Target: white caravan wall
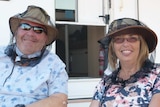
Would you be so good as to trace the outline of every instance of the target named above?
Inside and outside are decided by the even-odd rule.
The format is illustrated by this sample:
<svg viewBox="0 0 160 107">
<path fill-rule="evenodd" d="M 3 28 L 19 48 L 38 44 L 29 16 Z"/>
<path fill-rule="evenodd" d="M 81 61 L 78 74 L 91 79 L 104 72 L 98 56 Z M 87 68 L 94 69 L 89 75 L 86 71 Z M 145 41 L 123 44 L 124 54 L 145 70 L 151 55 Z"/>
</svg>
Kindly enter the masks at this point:
<svg viewBox="0 0 160 107">
<path fill-rule="evenodd" d="M 160 63 L 160 4 L 159 6 L 160 2 L 159 0 L 139 0 L 139 19 L 143 21 L 146 25 L 155 31 L 158 36 L 158 40 L 159 40 L 156 50 L 156 58 L 155 62 Z"/>
<path fill-rule="evenodd" d="M 115 19 L 126 17 L 128 17 L 137 19 L 137 0 L 111 0 L 111 11 L 110 9 L 111 20 L 110 21 L 114 20 Z"/>
<path fill-rule="evenodd" d="M 26 10 L 28 5 L 35 5 L 43 7 L 48 13 L 49 14 L 53 17 L 53 20 L 55 20 L 55 15 L 54 13 L 55 9 L 54 4 L 54 0 L 11 0 L 7 1 L 0 1 L 0 14 L 1 12 L 0 19 L 0 27 L 1 31 L 0 38 L 0 45 L 5 45 L 9 43 L 10 33 L 8 20 L 10 19 L 8 18 L 18 13 L 20 13 Z M 55 48 L 54 46 L 56 45 L 53 45 L 53 52 Z"/>
</svg>

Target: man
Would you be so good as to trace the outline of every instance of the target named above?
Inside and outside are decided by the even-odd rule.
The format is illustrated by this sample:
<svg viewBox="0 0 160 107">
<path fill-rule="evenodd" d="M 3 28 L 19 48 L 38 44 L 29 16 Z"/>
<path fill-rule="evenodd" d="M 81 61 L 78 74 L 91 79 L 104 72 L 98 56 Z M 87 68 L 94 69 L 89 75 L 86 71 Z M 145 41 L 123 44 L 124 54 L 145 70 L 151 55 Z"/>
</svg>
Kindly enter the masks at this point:
<svg viewBox="0 0 160 107">
<path fill-rule="evenodd" d="M 5 48 L 0 49 L 0 70 L 1 68 L 0 77 L 1 75 L 0 82 L 0 107 L 67 107 L 67 88 L 68 76 L 65 69 L 65 65 L 56 54 L 50 52 L 51 45 L 55 40 L 57 36 L 57 30 L 51 20 L 50 17 L 45 10 L 39 7 L 35 6 L 28 6 L 27 10 L 20 14 L 14 16 L 9 19 L 9 23 L 12 34 L 11 43 Z"/>
</svg>

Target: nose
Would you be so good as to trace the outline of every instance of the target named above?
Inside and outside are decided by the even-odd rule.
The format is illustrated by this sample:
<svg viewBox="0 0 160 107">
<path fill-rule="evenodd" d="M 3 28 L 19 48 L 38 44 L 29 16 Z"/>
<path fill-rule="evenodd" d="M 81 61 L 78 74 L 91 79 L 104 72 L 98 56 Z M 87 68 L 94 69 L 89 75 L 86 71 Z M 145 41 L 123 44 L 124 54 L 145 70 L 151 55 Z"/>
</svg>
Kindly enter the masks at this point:
<svg viewBox="0 0 160 107">
<path fill-rule="evenodd" d="M 128 42 L 128 38 L 124 38 L 124 42 Z"/>
<path fill-rule="evenodd" d="M 125 38 L 122 44 L 125 46 L 127 46 L 130 42 L 126 39 L 128 38 Z"/>
</svg>

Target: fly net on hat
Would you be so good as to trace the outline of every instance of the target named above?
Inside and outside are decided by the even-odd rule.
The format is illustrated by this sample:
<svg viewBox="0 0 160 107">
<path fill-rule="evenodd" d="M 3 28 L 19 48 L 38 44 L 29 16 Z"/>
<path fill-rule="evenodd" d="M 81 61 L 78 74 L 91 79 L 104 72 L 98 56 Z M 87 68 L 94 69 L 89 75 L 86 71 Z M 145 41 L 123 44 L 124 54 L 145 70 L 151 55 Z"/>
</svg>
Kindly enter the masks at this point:
<svg viewBox="0 0 160 107">
<path fill-rule="evenodd" d="M 28 6 L 27 10 L 22 13 L 15 15 L 11 17 L 10 16 L 9 22 L 10 28 L 13 35 L 14 35 L 14 34 L 19 26 L 21 21 L 21 20 L 25 20 L 40 24 L 44 26 L 46 28 L 47 32 L 48 40 L 46 44 L 46 46 L 47 46 L 53 43 L 55 40 L 57 36 L 57 29 L 55 28 L 55 24 L 53 22 L 50 17 L 45 10 L 40 7 L 31 5 L 32 6 Z"/>
</svg>

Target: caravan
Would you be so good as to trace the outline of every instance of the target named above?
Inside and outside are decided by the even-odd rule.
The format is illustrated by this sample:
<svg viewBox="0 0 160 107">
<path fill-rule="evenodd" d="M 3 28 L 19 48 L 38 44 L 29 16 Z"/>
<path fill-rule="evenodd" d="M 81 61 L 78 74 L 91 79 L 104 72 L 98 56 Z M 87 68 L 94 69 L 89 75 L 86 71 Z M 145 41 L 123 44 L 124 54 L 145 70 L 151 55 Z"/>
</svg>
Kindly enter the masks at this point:
<svg viewBox="0 0 160 107">
<path fill-rule="evenodd" d="M 104 37 L 107 32 L 108 25 L 112 20 L 117 19 L 123 17 L 129 17 L 141 20 L 151 28 L 159 35 L 160 35 L 159 25 L 160 26 L 159 21 L 160 17 L 158 14 L 160 10 L 159 5 L 160 1 L 156 0 L 149 1 L 143 0 L 40 0 L 42 1 L 36 0 L 0 0 L 0 13 L 1 11 L 0 26 L 1 31 L 0 40 L 0 45 L 5 45 L 9 43 L 10 34 L 9 25 L 8 21 L 9 17 L 20 11 L 24 11 L 28 5 L 37 5 L 42 7 L 47 10 L 47 11 L 54 19 L 56 26 L 59 31 L 59 36 L 57 40 L 52 47 L 52 51 L 58 54 L 63 61 L 64 61 L 66 65 L 66 69 L 70 78 L 69 77 L 68 91 L 69 89 L 68 107 L 88 107 L 90 103 L 92 95 L 93 95 L 95 87 L 101 77 L 99 59 L 99 49 L 100 45 L 97 41 L 101 38 Z M 160 51 L 159 43 L 156 50 L 152 53 L 153 61 L 160 63 L 160 58 L 157 53 Z"/>
</svg>

